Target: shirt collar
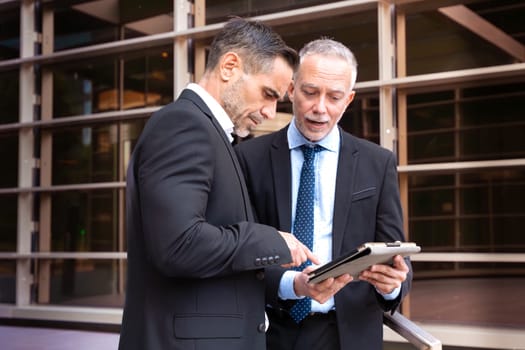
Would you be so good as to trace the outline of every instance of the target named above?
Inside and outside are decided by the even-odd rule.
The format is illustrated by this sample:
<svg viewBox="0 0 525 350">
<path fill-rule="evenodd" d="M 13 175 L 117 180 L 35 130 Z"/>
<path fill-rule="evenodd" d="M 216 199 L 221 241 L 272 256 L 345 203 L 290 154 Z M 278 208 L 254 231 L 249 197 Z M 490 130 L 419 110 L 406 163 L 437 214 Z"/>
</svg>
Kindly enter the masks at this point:
<svg viewBox="0 0 525 350">
<path fill-rule="evenodd" d="M 211 111 L 213 115 L 218 122 L 225 133 L 230 142 L 234 141 L 233 140 L 232 133 L 234 129 L 233 123 L 228 115 L 224 109 L 204 88 L 199 85 L 195 83 L 189 83 L 186 88 L 196 93 L 204 102 Z"/>
<path fill-rule="evenodd" d="M 313 143 L 305 138 L 298 130 L 295 123 L 296 121 L 294 116 L 291 122 L 288 129 L 287 134 L 289 148 L 292 149 L 298 148 L 304 144 L 311 144 L 309 145 L 317 144 L 323 147 L 323 148 L 332 152 L 338 152 L 339 148 L 340 140 L 340 134 L 339 129 L 336 125 L 324 138 L 317 142 Z"/>
</svg>

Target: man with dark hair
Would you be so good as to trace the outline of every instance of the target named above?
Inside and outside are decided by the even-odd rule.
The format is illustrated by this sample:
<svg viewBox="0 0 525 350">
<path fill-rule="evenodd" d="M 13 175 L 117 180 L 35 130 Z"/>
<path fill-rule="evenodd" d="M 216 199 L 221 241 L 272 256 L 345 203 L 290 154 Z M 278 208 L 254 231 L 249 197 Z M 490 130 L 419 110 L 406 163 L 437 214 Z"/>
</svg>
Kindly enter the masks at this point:
<svg viewBox="0 0 525 350">
<path fill-rule="evenodd" d="M 156 112 L 147 123 L 135 147 L 127 172 L 127 213 L 128 259 L 127 291 L 119 346 L 119 350 L 162 350 L 166 349 L 227 350 L 265 349 L 264 267 L 273 265 L 297 266 L 308 259 L 316 260 L 312 253 L 292 235 L 254 222 L 245 182 L 231 144 L 231 131 L 242 137 L 264 119 L 275 117 L 277 101 L 284 96 L 290 83 L 297 58 L 295 51 L 286 46 L 279 36 L 263 24 L 236 18 L 228 22 L 211 43 L 209 61 L 200 84 L 189 84 L 176 101 Z"/>
</svg>

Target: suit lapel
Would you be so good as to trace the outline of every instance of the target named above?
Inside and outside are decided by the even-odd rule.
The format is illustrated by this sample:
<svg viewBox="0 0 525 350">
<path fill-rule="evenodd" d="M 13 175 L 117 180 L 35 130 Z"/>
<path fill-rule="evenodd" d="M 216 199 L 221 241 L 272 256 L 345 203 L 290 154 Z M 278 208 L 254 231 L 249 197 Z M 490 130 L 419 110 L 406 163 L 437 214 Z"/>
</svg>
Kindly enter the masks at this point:
<svg viewBox="0 0 525 350">
<path fill-rule="evenodd" d="M 273 175 L 276 202 L 275 204 L 277 208 L 279 228 L 287 232 L 291 232 L 291 179 L 290 170 L 291 166 L 290 153 L 287 138 L 287 127 L 274 134 L 275 135 L 270 152 L 271 164 Z"/>
<path fill-rule="evenodd" d="M 359 153 L 355 146 L 351 136 L 341 130 L 341 144 L 339 156 L 336 183 L 334 211 L 332 235 L 333 258 L 340 257 L 343 238 L 345 234 L 345 229 L 351 208 L 352 194 Z"/>
<path fill-rule="evenodd" d="M 201 98 L 197 94 L 191 90 L 186 89 L 182 92 L 180 97 L 188 99 L 195 103 L 198 107 L 210 120 L 212 124 L 221 138 L 234 166 L 235 171 L 242 190 L 243 201 L 245 210 L 245 216 L 248 221 L 254 221 L 254 218 L 248 194 L 247 188 L 241 168 L 232 146 L 227 137 L 224 131 L 216 119 L 211 111 Z"/>
</svg>

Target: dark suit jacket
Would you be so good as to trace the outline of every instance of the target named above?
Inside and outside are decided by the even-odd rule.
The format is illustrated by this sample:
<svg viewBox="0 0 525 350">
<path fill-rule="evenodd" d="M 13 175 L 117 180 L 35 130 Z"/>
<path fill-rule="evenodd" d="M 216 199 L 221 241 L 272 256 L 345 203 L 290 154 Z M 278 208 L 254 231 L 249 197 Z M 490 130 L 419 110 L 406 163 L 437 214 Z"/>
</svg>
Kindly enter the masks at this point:
<svg viewBox="0 0 525 350">
<path fill-rule="evenodd" d="M 389 242 L 404 239 L 395 157 L 391 152 L 372 143 L 355 137 L 341 130 L 341 143 L 337 174 L 333 224 L 333 258 L 337 257 L 354 249 L 365 242 L 380 241 Z M 284 231 L 291 231 L 291 194 L 290 153 L 287 140 L 287 127 L 278 132 L 242 142 L 236 148 L 240 163 L 247 180 L 247 184 L 258 220 Z M 402 291 L 397 300 L 387 302 L 376 292 L 374 287 L 365 282 L 352 282 L 335 295 L 335 302 L 341 349 L 382 349 L 382 320 L 384 311 L 395 309 L 410 287 L 411 274 L 402 287 Z M 267 279 L 267 302 L 274 308 L 289 308 L 289 303 L 284 303 L 278 299 L 278 287 L 281 276 L 285 270 L 281 268 L 267 268 L 266 273 Z"/>
<path fill-rule="evenodd" d="M 274 228 L 254 223 L 245 183 L 232 147 L 211 112 L 196 93 L 185 89 L 178 100 L 166 106 L 152 116 L 145 127 L 134 150 L 127 174 L 127 213 L 128 261 L 127 290 L 119 348 L 123 350 L 145 350 L 182 349 L 201 350 L 264 349 L 264 280 L 263 263 L 286 263 L 292 260 L 285 242 Z"/>
</svg>

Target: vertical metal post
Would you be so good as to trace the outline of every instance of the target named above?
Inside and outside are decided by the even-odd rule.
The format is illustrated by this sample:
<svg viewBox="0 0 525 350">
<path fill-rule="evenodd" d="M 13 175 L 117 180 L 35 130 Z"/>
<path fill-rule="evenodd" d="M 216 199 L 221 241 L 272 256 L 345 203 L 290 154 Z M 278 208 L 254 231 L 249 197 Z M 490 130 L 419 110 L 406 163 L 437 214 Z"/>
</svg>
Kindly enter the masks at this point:
<svg viewBox="0 0 525 350">
<path fill-rule="evenodd" d="M 393 16 L 393 5 L 380 1 L 378 3 L 378 30 L 379 64 L 379 81 L 386 81 L 391 80 L 395 75 L 395 70 Z M 395 110 L 394 89 L 389 86 L 382 86 L 379 88 L 380 130 L 380 144 L 384 147 L 393 151 L 397 152 L 395 148 L 397 140 L 395 122 Z"/>
<path fill-rule="evenodd" d="M 33 194 L 29 192 L 21 192 L 18 196 L 17 239 L 17 254 L 27 254 L 31 252 L 31 237 L 36 225 L 33 219 Z M 34 137 L 32 128 L 22 128 L 19 130 L 18 181 L 18 188 L 28 188 L 33 186 L 33 171 L 35 167 L 34 148 Z M 20 83 L 19 90 L 19 123 L 25 123 L 34 121 L 34 107 L 36 103 L 34 68 L 33 63 L 25 63 L 20 66 L 19 79 Z M 21 58 L 34 56 L 35 52 L 35 44 L 38 40 L 38 36 L 35 30 L 35 9 L 33 0 L 23 0 L 20 4 L 20 54 Z M 16 284 L 16 303 L 18 307 L 30 304 L 31 300 L 31 287 L 33 280 L 30 267 L 30 259 L 19 259 L 17 263 Z"/>
<path fill-rule="evenodd" d="M 174 100 L 190 81 L 190 74 L 188 71 L 188 43 L 187 38 L 182 38 L 176 37 L 174 43 L 173 50 L 174 68 L 173 66 L 174 78 Z M 188 19 L 190 12 L 190 4 L 188 0 L 174 0 L 173 6 L 174 12 L 174 30 L 175 32 L 188 29 Z"/>
<path fill-rule="evenodd" d="M 47 252 L 51 251 L 51 214 L 52 199 L 50 193 L 41 193 L 39 210 L 40 214 L 39 237 L 39 252 Z M 51 131 L 47 130 L 41 130 L 40 172 L 40 186 L 51 186 L 52 182 L 52 146 L 53 136 Z M 50 70 L 42 67 L 42 99 L 41 120 L 51 120 L 53 116 L 53 74 Z M 50 303 L 51 260 L 38 260 L 38 286 L 37 303 Z M 42 13 L 42 54 L 51 54 L 54 50 L 54 11 L 50 8 L 43 8 Z"/>
</svg>

